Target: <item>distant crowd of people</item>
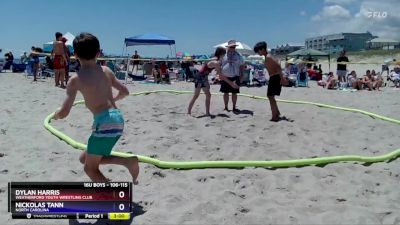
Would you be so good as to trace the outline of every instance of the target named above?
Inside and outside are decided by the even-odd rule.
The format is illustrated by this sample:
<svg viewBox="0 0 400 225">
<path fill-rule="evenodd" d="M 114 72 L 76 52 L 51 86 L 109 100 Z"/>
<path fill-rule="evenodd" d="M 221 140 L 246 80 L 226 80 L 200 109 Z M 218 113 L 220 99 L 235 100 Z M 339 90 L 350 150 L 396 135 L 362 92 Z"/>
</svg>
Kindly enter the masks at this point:
<svg viewBox="0 0 400 225">
<path fill-rule="evenodd" d="M 324 76 L 321 66 L 314 63 L 306 62 L 287 62 L 282 70 L 282 74 L 287 78 L 288 82 L 286 86 L 295 86 L 299 79 L 315 80 L 319 86 L 329 89 L 342 89 L 351 88 L 359 90 L 365 89 L 372 90 L 379 90 L 384 85 L 386 85 L 382 74 L 373 70 L 368 70 L 361 76 L 357 76 L 355 69 L 349 73 L 348 68 L 349 59 L 343 50 L 337 60 L 337 67 L 336 74 L 330 72 Z M 37 81 L 37 76 L 40 68 L 42 71 L 48 69 L 54 71 L 55 81 L 55 86 L 65 88 L 69 78 L 69 73 L 72 63 L 73 71 L 79 70 L 79 61 L 70 59 L 71 53 L 66 44 L 67 40 L 60 32 L 56 32 L 51 55 L 45 56 L 45 63 L 40 63 L 39 57 L 44 56 L 41 48 L 32 46 L 30 54 L 24 53 L 21 57 L 21 63 L 27 64 L 29 73 L 33 75 L 34 81 Z M 179 76 L 187 81 L 196 81 L 197 73 L 202 72 L 194 67 L 198 62 L 191 60 L 182 60 L 178 64 L 166 61 L 143 61 L 137 51 L 135 50 L 130 61 L 131 69 L 127 74 L 132 77 L 138 76 L 138 72 L 141 65 L 146 70 L 145 74 L 150 75 L 153 79 L 155 83 L 171 83 L 171 72 L 177 72 L 173 69 L 179 67 Z M 239 68 L 241 75 L 238 82 L 236 76 L 234 81 L 240 85 L 252 83 L 256 83 L 262 85 L 262 81 L 258 80 L 259 73 L 266 74 L 264 69 L 255 69 L 254 65 L 244 62 L 242 56 L 239 56 L 244 63 Z M 388 71 L 387 80 L 393 82 L 396 87 L 400 87 L 400 67 L 396 66 L 393 70 L 389 71 L 389 65 L 382 65 L 382 72 Z M 108 62 L 103 60 L 98 60 L 99 64 L 108 66 L 114 71 L 125 70 L 129 70 L 125 60 L 118 66 L 112 65 Z M 12 52 L 8 52 L 4 55 L 6 60 L 5 69 L 14 63 L 14 56 Z M 226 85 L 220 80 L 220 76 L 211 77 L 211 84 L 221 84 L 226 90 Z M 246 80 L 251 76 L 243 76 L 247 73 L 252 73 L 253 81 Z M 99 57 L 103 56 L 102 48 L 100 50 Z M 265 79 L 264 85 L 269 82 Z M 234 95 L 232 101 L 236 101 Z"/>
<path fill-rule="evenodd" d="M 349 61 L 345 51 L 342 51 L 337 59 L 337 67 L 336 74 L 329 72 L 325 77 L 321 68 L 321 64 L 317 65 L 313 65 L 307 61 L 307 64 L 301 62 L 296 64 L 295 62 L 287 62 L 283 71 L 284 75 L 290 80 L 288 86 L 293 86 L 300 80 L 304 79 L 317 81 L 318 85 L 328 89 L 350 89 L 361 90 L 366 89 L 371 91 L 375 89 L 379 91 L 381 87 L 386 85 L 385 81 L 381 72 L 376 72 L 375 70 L 367 70 L 362 76 L 358 76 L 355 70 L 348 72 L 348 65 Z M 385 64 L 382 68 L 382 72 L 388 71 L 387 81 L 392 81 L 396 87 L 400 87 L 400 66 L 395 66 L 395 68 L 389 72 L 389 66 Z"/>
<path fill-rule="evenodd" d="M 318 85 L 328 89 L 342 89 L 351 88 L 357 90 L 361 90 L 366 89 L 370 91 L 375 90 L 379 91 L 381 87 L 385 84 L 383 77 L 381 73 L 374 70 L 366 70 L 365 74 L 359 77 L 353 69 L 350 73 L 346 72 L 348 71 L 347 64 L 349 61 L 345 51 L 342 51 L 340 56 L 337 60 L 337 65 L 336 78 L 333 73 L 334 72 L 329 72 L 327 79 L 318 81 Z M 400 79 L 400 69 L 397 65 L 387 77 L 388 80 L 392 80 L 397 88 L 399 87 Z M 386 66 L 382 67 L 384 72 L 390 68 Z"/>
</svg>

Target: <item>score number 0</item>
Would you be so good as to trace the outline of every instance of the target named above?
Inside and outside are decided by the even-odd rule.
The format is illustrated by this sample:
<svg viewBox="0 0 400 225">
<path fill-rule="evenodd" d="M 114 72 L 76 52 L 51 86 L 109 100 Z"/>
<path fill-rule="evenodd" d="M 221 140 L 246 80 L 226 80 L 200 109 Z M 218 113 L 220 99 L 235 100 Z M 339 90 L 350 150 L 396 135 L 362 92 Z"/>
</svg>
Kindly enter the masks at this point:
<svg viewBox="0 0 400 225">
<path fill-rule="evenodd" d="M 120 191 L 118 195 L 119 197 L 120 198 L 122 199 L 126 196 L 125 195 L 124 191 Z M 125 206 L 122 202 L 118 207 L 120 211 L 123 211 L 125 208 Z"/>
</svg>

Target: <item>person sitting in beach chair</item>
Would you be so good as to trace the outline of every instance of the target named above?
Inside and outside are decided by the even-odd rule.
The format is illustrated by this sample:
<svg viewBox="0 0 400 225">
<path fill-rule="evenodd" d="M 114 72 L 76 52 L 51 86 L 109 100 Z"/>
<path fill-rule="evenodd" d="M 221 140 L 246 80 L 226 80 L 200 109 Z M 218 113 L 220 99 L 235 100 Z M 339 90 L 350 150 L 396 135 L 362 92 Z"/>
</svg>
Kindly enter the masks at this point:
<svg viewBox="0 0 400 225">
<path fill-rule="evenodd" d="M 52 70 L 54 69 L 53 62 L 49 56 L 46 56 L 45 61 L 46 63 L 44 64 L 47 70 L 48 69 Z"/>
<path fill-rule="evenodd" d="M 249 65 L 246 65 L 243 71 L 243 78 L 241 84 L 242 85 L 246 85 L 246 86 L 250 85 L 250 77 L 251 69 Z"/>
<path fill-rule="evenodd" d="M 260 87 L 265 85 L 267 84 L 267 80 L 265 76 L 264 70 L 258 69 L 256 69 L 252 80 L 253 84 L 255 84 L 255 85 Z"/>
<path fill-rule="evenodd" d="M 298 67 L 297 65 L 293 63 L 289 63 L 289 72 L 290 70 L 289 74 L 295 74 L 297 75 L 299 71 Z"/>
<path fill-rule="evenodd" d="M 318 85 L 323 87 L 324 88 L 326 87 L 328 89 L 333 90 L 337 88 L 337 80 L 334 75 L 333 72 L 329 72 L 328 77 L 326 81 L 322 80 L 318 81 L 317 83 Z"/>
<path fill-rule="evenodd" d="M 363 83 L 365 89 L 366 86 L 371 92 L 374 89 L 379 91 L 379 89 L 382 85 L 382 79 L 380 79 L 375 73 L 375 76 L 373 76 L 370 70 L 367 70 L 366 73 L 366 75 L 364 75 L 362 83 Z"/>
<path fill-rule="evenodd" d="M 109 60 L 110 61 L 106 61 L 106 66 L 112 71 L 115 73 L 122 70 L 121 69 L 121 68 L 114 63 L 113 61 Z"/>
<path fill-rule="evenodd" d="M 152 75 L 154 78 L 154 82 L 156 83 L 160 83 L 161 81 L 161 74 L 160 69 L 158 64 L 155 64 L 153 69 L 152 71 Z"/>
<path fill-rule="evenodd" d="M 365 75 L 363 76 L 362 85 L 363 83 L 363 88 L 368 88 L 369 91 L 372 91 L 373 90 L 374 82 L 373 82 L 370 70 L 367 70 Z"/>
<path fill-rule="evenodd" d="M 379 91 L 379 88 L 383 86 L 384 82 L 383 81 L 383 77 L 382 77 L 380 72 L 376 73 L 375 70 L 372 70 L 371 73 L 371 75 L 373 79 L 375 82 L 375 89 Z"/>
<path fill-rule="evenodd" d="M 160 66 L 160 70 L 161 76 L 163 82 L 170 83 L 169 72 L 167 64 L 164 62 L 162 62 Z"/>
<path fill-rule="evenodd" d="M 391 71 L 387 79 L 389 80 L 387 81 L 392 81 L 395 87 L 398 88 L 400 87 L 400 66 L 395 66 L 394 70 Z"/>
<path fill-rule="evenodd" d="M 45 63 L 40 65 L 41 69 L 40 72 L 42 77 L 51 77 L 55 76 L 53 64 L 53 62 L 49 56 L 46 56 L 45 61 Z"/>
<path fill-rule="evenodd" d="M 347 77 L 348 88 L 349 87 L 357 90 L 361 90 L 362 88 L 362 80 L 361 78 L 357 78 L 357 75 L 355 71 L 353 70 Z"/>
<path fill-rule="evenodd" d="M 297 76 L 296 87 L 308 87 L 308 75 L 305 69 L 301 69 L 300 72 L 298 72 Z"/>
</svg>

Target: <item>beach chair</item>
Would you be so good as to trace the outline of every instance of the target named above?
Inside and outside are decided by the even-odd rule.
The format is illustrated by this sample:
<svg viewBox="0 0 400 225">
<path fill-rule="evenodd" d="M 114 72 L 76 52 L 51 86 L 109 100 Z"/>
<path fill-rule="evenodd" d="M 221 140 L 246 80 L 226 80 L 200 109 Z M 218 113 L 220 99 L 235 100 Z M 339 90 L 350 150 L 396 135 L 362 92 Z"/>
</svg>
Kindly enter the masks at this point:
<svg viewBox="0 0 400 225">
<path fill-rule="evenodd" d="M 51 77 L 51 78 L 55 77 L 55 73 L 54 70 L 47 68 L 43 68 L 45 69 L 40 69 L 38 73 L 38 76 L 41 77 Z"/>
<path fill-rule="evenodd" d="M 25 74 L 26 79 L 28 76 L 32 76 L 33 75 L 32 71 L 33 61 L 28 61 L 27 65 L 24 72 Z"/>
<path fill-rule="evenodd" d="M 267 84 L 267 80 L 265 76 L 264 71 L 262 70 L 256 69 L 252 81 L 256 86 L 262 86 Z"/>
<path fill-rule="evenodd" d="M 296 87 L 308 87 L 308 76 L 307 72 L 303 71 L 302 72 L 298 72 L 296 80 Z"/>
<path fill-rule="evenodd" d="M 114 62 L 112 61 L 107 61 L 107 63 L 106 64 L 109 69 L 115 73 L 116 71 L 117 73 L 117 67 L 116 67 Z"/>
<path fill-rule="evenodd" d="M 250 85 L 250 73 L 251 69 L 245 69 L 243 72 L 243 77 L 242 84 L 247 85 L 247 86 Z"/>
<path fill-rule="evenodd" d="M 390 82 L 392 82 L 395 87 L 400 87 L 400 73 L 397 73 L 393 71 L 388 75 L 390 76 L 387 76 L 387 80 L 388 84 Z M 389 84 L 386 85 L 389 86 Z"/>
<path fill-rule="evenodd" d="M 184 81 L 185 79 L 185 70 L 183 69 L 179 69 L 178 72 L 178 81 Z"/>
<path fill-rule="evenodd" d="M 170 81 L 171 80 L 175 80 L 178 81 L 178 73 L 177 72 L 179 71 L 175 71 L 170 69 L 168 72 L 169 76 Z"/>
</svg>

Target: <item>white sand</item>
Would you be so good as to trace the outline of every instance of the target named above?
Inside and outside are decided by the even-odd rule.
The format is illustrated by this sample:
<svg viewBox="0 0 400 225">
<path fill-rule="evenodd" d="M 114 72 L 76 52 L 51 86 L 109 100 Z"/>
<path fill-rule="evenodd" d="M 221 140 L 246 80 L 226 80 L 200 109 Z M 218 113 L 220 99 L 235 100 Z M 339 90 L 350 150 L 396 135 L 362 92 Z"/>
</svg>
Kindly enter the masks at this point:
<svg viewBox="0 0 400 225">
<path fill-rule="evenodd" d="M 400 168 L 398 159 L 388 163 L 379 163 L 366 166 L 355 163 L 338 163 L 319 167 L 315 166 L 272 170 L 260 168 L 232 169 L 162 170 L 151 165 L 141 164 L 140 184 L 134 188 L 134 201 L 137 205 L 137 212 L 142 206 L 143 212 L 133 218 L 133 224 L 291 224 L 400 224 Z M 192 118 L 184 115 L 191 95 L 152 94 L 147 96 L 129 97 L 119 103 L 126 121 L 126 132 L 115 148 L 123 151 L 152 156 L 165 160 L 258 160 L 291 159 L 349 154 L 380 155 L 400 147 L 399 126 L 358 114 L 331 110 L 310 106 L 278 103 L 282 113 L 295 121 L 268 122 L 271 116 L 267 101 L 239 98 L 238 107 L 248 114 L 237 114 L 223 112 L 222 96 L 212 96 L 212 112 L 218 116 L 214 118 Z M 46 116 L 60 106 L 65 94 L 64 90 L 53 87 L 53 80 L 48 79 L 33 83 L 19 74 L 0 73 L 1 108 L 0 113 L 0 152 L 5 154 L 0 160 L 0 224 L 88 224 L 75 221 L 12 220 L 7 212 L 7 181 L 89 181 L 78 159 L 80 152 L 53 136 L 43 128 L 43 121 Z M 313 83 L 311 88 L 283 88 L 281 99 L 305 100 L 358 108 L 400 119 L 399 89 L 385 88 L 380 92 L 359 91 L 354 93 L 324 90 Z M 81 105 L 74 108 L 67 120 L 55 121 L 54 126 L 79 141 L 85 142 L 90 133 L 92 120 L 88 110 Z M 184 82 L 171 85 L 128 85 L 131 92 L 158 89 L 192 90 L 193 84 Z M 105 165 L 102 169 L 106 176 L 118 181 L 126 181 L 130 179 L 128 172 L 123 167 Z M 200 96 L 192 113 L 198 117 L 204 114 L 204 96 Z M 240 92 L 265 96 L 266 88 L 242 88 Z M 218 92 L 219 86 L 212 86 L 213 91 Z"/>
</svg>

